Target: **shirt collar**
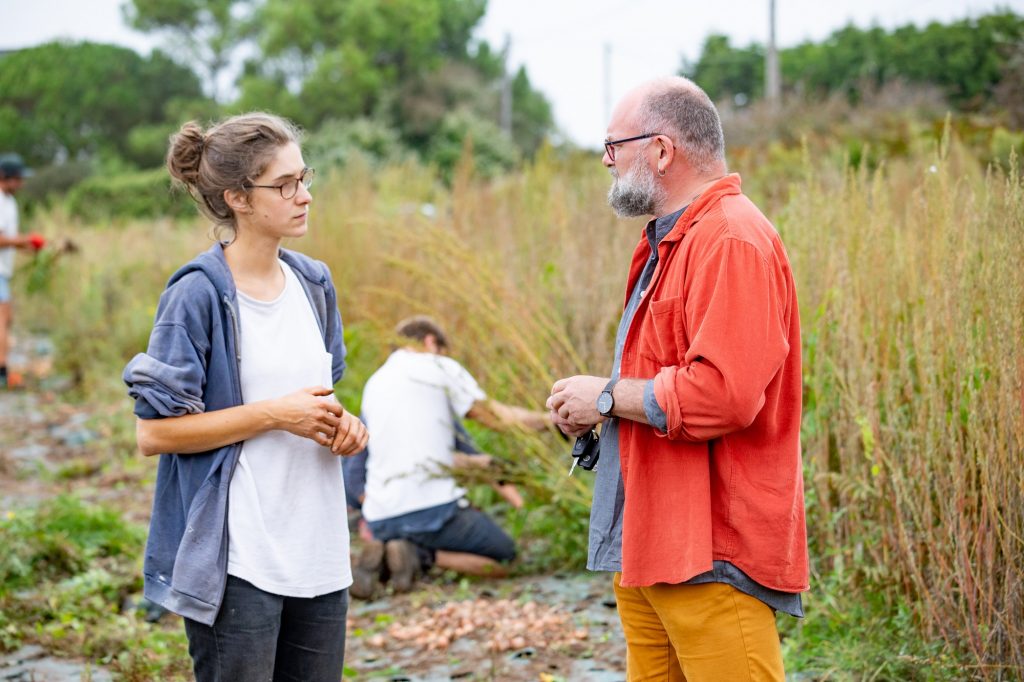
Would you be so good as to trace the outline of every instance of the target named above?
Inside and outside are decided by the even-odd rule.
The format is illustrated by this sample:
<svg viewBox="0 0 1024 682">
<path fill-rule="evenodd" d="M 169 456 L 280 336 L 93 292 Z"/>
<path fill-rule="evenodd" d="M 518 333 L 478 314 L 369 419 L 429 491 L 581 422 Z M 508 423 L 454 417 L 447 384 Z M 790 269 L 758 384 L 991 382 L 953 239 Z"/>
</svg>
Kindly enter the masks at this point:
<svg viewBox="0 0 1024 682">
<path fill-rule="evenodd" d="M 687 205 L 673 213 L 650 220 L 645 229 L 646 235 L 652 251 L 656 251 L 657 247 L 660 242 L 672 229 L 678 220 L 689 205 Z"/>
</svg>

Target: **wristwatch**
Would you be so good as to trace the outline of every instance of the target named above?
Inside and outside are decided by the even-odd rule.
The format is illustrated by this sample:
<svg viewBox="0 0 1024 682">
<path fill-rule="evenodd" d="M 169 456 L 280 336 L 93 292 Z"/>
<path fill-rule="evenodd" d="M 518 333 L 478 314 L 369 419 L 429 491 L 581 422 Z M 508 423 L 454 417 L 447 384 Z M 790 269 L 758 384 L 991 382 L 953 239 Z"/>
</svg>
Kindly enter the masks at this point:
<svg viewBox="0 0 1024 682">
<path fill-rule="evenodd" d="M 597 398 L 596 404 L 596 408 L 600 415 L 604 417 L 610 417 L 611 413 L 614 408 L 614 403 L 613 390 L 618 379 L 612 378 Z"/>
</svg>

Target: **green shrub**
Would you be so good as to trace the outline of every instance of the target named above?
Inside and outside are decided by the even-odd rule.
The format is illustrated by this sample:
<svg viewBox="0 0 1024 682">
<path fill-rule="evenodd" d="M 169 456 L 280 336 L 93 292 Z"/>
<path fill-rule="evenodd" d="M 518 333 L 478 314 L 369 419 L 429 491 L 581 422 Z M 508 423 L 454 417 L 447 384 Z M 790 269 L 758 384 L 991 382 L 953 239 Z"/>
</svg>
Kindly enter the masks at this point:
<svg viewBox="0 0 1024 682">
<path fill-rule="evenodd" d="M 303 147 L 307 162 L 322 170 L 334 166 L 343 166 L 352 161 L 354 156 L 361 156 L 374 163 L 399 162 L 407 159 L 411 154 L 401 142 L 399 132 L 383 123 L 369 118 L 360 118 L 352 121 L 330 120 L 325 123 L 304 141 Z"/>
<path fill-rule="evenodd" d="M 145 532 L 141 528 L 125 522 L 117 511 L 86 504 L 74 497 L 60 496 L 33 510 L 9 513 L 7 518 L 0 522 L 0 544 L 7 549 L 0 555 L 0 597 L 15 589 L 37 585 L 41 580 L 59 580 L 69 578 L 87 569 L 94 560 L 104 557 L 125 555 L 136 556 L 141 548 Z"/>
<path fill-rule="evenodd" d="M 993 130 L 989 148 L 989 157 L 992 163 L 998 164 L 1004 170 L 1009 170 L 1011 166 L 1011 158 L 1020 159 L 1024 149 L 1024 132 L 1010 131 L 1000 126 Z"/>
<path fill-rule="evenodd" d="M 10 651 L 27 642 L 37 644 L 57 655 L 88 659 L 91 663 L 108 666 L 120 680 L 190 680 L 186 638 L 178 623 L 149 624 L 123 605 L 133 603 L 141 588 L 140 565 L 145 529 L 125 520 L 118 510 L 88 504 L 76 497 L 62 495 L 33 509 L 10 511 L 0 522 L 0 542 L 5 549 L 0 558 L 0 651 Z"/>
<path fill-rule="evenodd" d="M 126 155 L 129 160 L 145 168 L 157 167 L 162 164 L 167 153 L 169 137 L 178 129 L 178 123 L 169 123 L 145 124 L 135 126 L 128 134 Z"/>
<path fill-rule="evenodd" d="M 95 170 L 92 162 L 82 160 L 50 165 L 36 169 L 34 175 L 27 179 L 19 196 L 19 201 L 25 208 L 52 203 L 53 199 L 64 194 L 91 176 Z"/>
<path fill-rule="evenodd" d="M 470 154 L 475 172 L 484 178 L 491 178 L 512 168 L 519 160 L 519 154 L 511 138 L 493 123 L 468 111 L 456 111 L 446 115 L 436 133 L 431 137 L 426 153 L 426 160 L 438 166 L 445 180 L 451 181 L 457 166 L 466 154 Z"/>
<path fill-rule="evenodd" d="M 68 196 L 68 212 L 87 222 L 99 222 L 111 219 L 130 219 L 164 217 L 184 217 L 194 215 L 195 208 L 192 201 L 185 193 L 172 190 L 167 172 L 161 168 L 108 176 L 93 176 L 75 187 Z"/>
</svg>

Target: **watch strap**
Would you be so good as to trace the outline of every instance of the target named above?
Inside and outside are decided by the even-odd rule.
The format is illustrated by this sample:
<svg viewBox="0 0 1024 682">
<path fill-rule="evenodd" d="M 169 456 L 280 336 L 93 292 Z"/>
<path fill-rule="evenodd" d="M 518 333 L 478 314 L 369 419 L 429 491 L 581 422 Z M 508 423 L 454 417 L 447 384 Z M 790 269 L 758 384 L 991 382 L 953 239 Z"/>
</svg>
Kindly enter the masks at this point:
<svg viewBox="0 0 1024 682">
<path fill-rule="evenodd" d="M 619 379 L 617 378 L 611 378 L 601 393 L 598 398 L 598 405 L 602 402 L 601 399 L 605 394 L 608 394 L 610 400 L 610 404 L 607 410 L 603 411 L 598 407 L 598 411 L 602 416 L 607 417 L 611 416 L 611 412 L 614 408 L 614 399 L 613 390 Z"/>
</svg>

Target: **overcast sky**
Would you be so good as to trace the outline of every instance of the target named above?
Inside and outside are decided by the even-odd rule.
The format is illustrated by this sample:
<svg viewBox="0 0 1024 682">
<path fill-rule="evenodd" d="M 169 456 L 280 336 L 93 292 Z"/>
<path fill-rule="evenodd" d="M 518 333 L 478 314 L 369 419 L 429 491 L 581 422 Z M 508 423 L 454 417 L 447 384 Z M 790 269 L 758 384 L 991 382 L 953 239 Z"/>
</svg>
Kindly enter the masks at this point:
<svg viewBox="0 0 1024 682">
<path fill-rule="evenodd" d="M 487 13 L 476 34 L 500 49 L 507 35 L 511 41 L 511 64 L 524 64 L 534 85 L 552 101 L 557 125 L 572 141 L 596 148 L 604 137 L 606 124 L 606 52 L 609 56 L 608 84 L 611 102 L 631 87 L 647 79 L 676 72 L 683 58 L 696 61 L 704 38 L 711 32 L 728 34 L 735 45 L 766 41 L 768 28 L 768 0 L 719 0 L 708 2 L 653 0 L 489 0 Z M 1024 15 L 1024 0 L 777 0 L 777 39 L 783 48 L 807 40 L 819 40 L 850 22 L 862 28 L 875 24 L 886 27 L 974 17 L 1005 7 Z M 59 37 L 117 43 L 148 52 L 156 43 L 153 38 L 133 32 L 124 25 L 119 8 L 124 0 L 0 0 L 0 49 L 25 47 Z"/>
</svg>

